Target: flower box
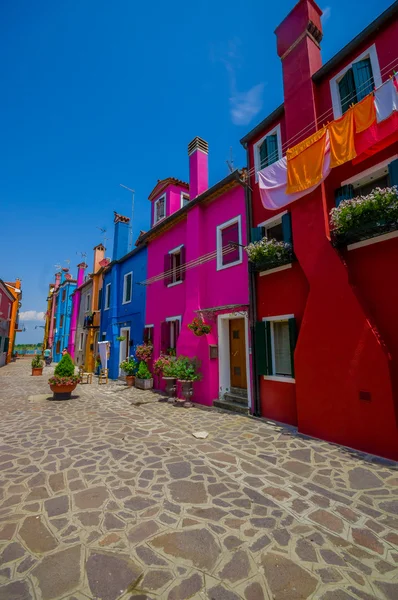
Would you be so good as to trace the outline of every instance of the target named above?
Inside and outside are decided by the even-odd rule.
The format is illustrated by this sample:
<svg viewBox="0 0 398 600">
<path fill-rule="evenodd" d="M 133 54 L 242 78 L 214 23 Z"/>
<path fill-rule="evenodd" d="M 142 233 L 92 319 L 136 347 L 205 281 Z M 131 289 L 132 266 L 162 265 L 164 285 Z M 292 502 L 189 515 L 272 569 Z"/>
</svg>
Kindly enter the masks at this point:
<svg viewBox="0 0 398 600">
<path fill-rule="evenodd" d="M 145 379 L 141 379 L 137 377 L 135 379 L 135 387 L 142 390 L 148 390 L 153 388 L 153 378 Z"/>
<path fill-rule="evenodd" d="M 274 239 L 263 238 L 262 240 L 249 244 L 246 248 L 249 260 L 250 268 L 252 272 L 258 272 L 270 270 L 290 263 L 295 259 L 292 246 L 290 243 L 284 242 L 280 242 Z"/>
</svg>

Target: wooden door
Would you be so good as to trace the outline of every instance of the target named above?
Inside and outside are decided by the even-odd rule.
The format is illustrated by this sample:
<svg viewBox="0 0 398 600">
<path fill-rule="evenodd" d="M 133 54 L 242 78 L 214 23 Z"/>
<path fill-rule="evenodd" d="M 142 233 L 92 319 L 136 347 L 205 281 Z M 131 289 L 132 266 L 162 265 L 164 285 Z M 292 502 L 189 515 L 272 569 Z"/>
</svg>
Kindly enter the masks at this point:
<svg viewBox="0 0 398 600">
<path fill-rule="evenodd" d="M 243 318 L 237 319 L 230 319 L 229 324 L 230 352 L 230 371 L 231 387 L 247 389 L 246 366 L 245 328 L 245 322 Z"/>
</svg>

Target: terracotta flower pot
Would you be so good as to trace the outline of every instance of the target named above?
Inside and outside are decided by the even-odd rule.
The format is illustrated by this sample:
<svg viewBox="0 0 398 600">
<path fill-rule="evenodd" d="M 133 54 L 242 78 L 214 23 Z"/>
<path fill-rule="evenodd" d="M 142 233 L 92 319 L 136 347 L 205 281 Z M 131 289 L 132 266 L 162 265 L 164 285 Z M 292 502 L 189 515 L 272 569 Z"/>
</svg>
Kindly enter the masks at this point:
<svg viewBox="0 0 398 600">
<path fill-rule="evenodd" d="M 50 388 L 53 393 L 53 399 L 56 400 L 61 400 L 70 399 L 72 391 L 76 388 L 77 384 L 78 383 L 76 383 L 68 385 L 64 385 L 50 384 Z"/>
<path fill-rule="evenodd" d="M 32 376 L 41 376 L 43 371 L 43 367 L 39 367 L 41 368 L 32 368 Z"/>
<path fill-rule="evenodd" d="M 126 384 L 129 388 L 130 387 L 134 386 L 135 380 L 135 376 L 133 375 L 126 375 L 125 380 L 126 380 Z"/>
</svg>

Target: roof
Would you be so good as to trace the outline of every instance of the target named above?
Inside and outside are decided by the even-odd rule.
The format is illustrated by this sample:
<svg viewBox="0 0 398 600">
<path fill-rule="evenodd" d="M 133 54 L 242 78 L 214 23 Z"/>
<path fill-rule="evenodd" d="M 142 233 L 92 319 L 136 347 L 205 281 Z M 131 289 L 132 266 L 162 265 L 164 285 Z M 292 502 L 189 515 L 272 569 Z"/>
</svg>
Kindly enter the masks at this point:
<svg viewBox="0 0 398 600">
<path fill-rule="evenodd" d="M 172 177 L 170 177 L 162 180 L 159 180 L 153 189 L 148 198 L 149 200 L 153 200 L 157 196 L 163 192 L 163 191 L 168 185 L 173 184 L 177 186 L 183 187 L 189 190 L 189 184 L 183 181 Z"/>
<path fill-rule="evenodd" d="M 282 104 L 278 107 L 269 115 L 241 139 L 240 142 L 243 145 L 245 145 L 275 121 L 279 119 L 283 116 L 284 112 L 284 105 Z"/>
<path fill-rule="evenodd" d="M 185 217 L 186 213 L 198 204 L 207 200 L 208 201 L 220 195 L 232 187 L 241 182 L 241 177 L 245 170 L 235 170 L 226 177 L 218 182 L 214 185 L 182 207 L 161 221 L 140 237 L 141 241 L 147 242 L 163 230 L 169 228 L 177 222 L 181 221 Z"/>
<path fill-rule="evenodd" d="M 314 82 L 319 82 L 337 66 L 347 58 L 350 57 L 353 52 L 383 26 L 390 23 L 398 14 L 398 0 L 397 0 L 352 40 L 315 73 L 313 74 L 312 78 Z"/>
<path fill-rule="evenodd" d="M 112 260 L 107 266 L 101 268 L 104 272 L 108 272 L 111 267 L 115 264 L 119 264 L 122 263 L 127 260 L 141 251 L 146 247 L 146 243 L 140 243 L 140 245 L 139 245 L 128 253 L 119 259 L 116 260 Z M 99 273 L 99 271 L 96 272 Z"/>
</svg>

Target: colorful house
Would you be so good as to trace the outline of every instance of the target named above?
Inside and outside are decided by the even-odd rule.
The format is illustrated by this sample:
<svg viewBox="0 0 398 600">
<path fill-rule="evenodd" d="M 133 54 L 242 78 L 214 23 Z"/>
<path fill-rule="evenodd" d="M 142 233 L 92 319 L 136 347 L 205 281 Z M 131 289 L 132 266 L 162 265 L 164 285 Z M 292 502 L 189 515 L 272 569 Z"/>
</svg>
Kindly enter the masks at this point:
<svg viewBox="0 0 398 600">
<path fill-rule="evenodd" d="M 212 186 L 208 187 L 208 143 L 197 137 L 188 145 L 189 165 L 189 184 L 174 178 L 168 178 L 158 182 L 149 197 L 151 204 L 151 229 L 140 238 L 148 244 L 148 276 L 145 283 L 147 290 L 146 319 L 146 337 L 153 341 L 155 359 L 161 354 L 175 354 L 198 358 L 201 363 L 202 381 L 195 383 L 195 401 L 207 405 L 219 403 L 226 408 L 240 408 L 247 411 L 251 404 L 250 367 L 250 337 L 248 311 L 249 302 L 247 260 L 243 247 L 246 243 L 245 191 L 242 182 L 242 172 L 236 170 Z M 196 318 L 200 318 L 211 327 L 211 333 L 197 337 L 187 326 Z"/>
<path fill-rule="evenodd" d="M 54 283 L 48 285 L 47 307 L 45 315 L 45 322 L 43 342 L 43 349 L 50 348 L 49 343 L 50 328 L 51 320 L 51 316 L 53 300 L 54 287 Z"/>
<path fill-rule="evenodd" d="M 101 323 L 100 328 L 101 340 L 110 341 L 110 356 L 108 364 L 110 378 L 116 379 L 122 374 L 119 367 L 120 363 L 134 353 L 134 346 L 143 342 L 145 318 L 146 287 L 139 284 L 147 278 L 147 249 L 145 244 L 140 244 L 130 252 L 128 252 L 130 225 L 130 219 L 115 213 L 114 220 L 114 237 L 112 263 L 104 267 L 101 300 Z"/>
<path fill-rule="evenodd" d="M 0 279 L 0 368 L 6 364 L 8 351 L 10 343 L 10 336 L 11 318 L 13 306 L 17 301 L 16 300 L 9 290 L 6 284 Z"/>
<path fill-rule="evenodd" d="M 53 285 L 53 290 L 51 296 L 48 301 L 51 304 L 48 307 L 46 315 L 46 324 L 45 326 L 48 330 L 47 348 L 53 349 L 55 331 L 56 315 L 56 306 L 58 297 L 57 295 L 57 291 L 59 287 L 61 279 L 61 274 L 59 271 L 55 276 L 55 282 Z"/>
<path fill-rule="evenodd" d="M 53 360 L 58 363 L 61 358 L 63 349 L 68 348 L 72 310 L 72 295 L 76 287 L 77 282 L 72 277 L 67 268 L 62 268 L 61 275 L 60 284 L 58 288 L 54 293 L 56 305 L 55 306 L 55 328 L 53 348 Z"/>
<path fill-rule="evenodd" d="M 282 62 L 284 102 L 241 140 L 247 151 L 249 179 L 248 195 L 253 242 L 263 238 L 293 244 L 293 257 L 269 268 L 259 269 L 251 274 L 251 287 L 256 326 L 254 389 L 255 414 L 297 426 L 302 433 L 394 459 L 398 459 L 398 321 L 396 317 L 398 302 L 398 281 L 395 275 L 398 258 L 398 231 L 391 231 L 354 242 L 335 245 L 330 225 L 330 211 L 344 199 L 368 194 L 375 188 L 398 184 L 398 154 L 396 114 L 379 121 L 379 110 L 371 128 L 355 135 L 355 151 L 352 158 L 335 167 L 319 186 L 293 202 L 286 196 L 286 205 L 272 211 L 259 186 L 259 173 L 282 173 L 282 155 L 329 122 L 338 119 L 376 88 L 375 98 L 384 81 L 389 85 L 392 99 L 394 84 L 388 80 L 397 67 L 398 3 L 394 4 L 324 65 L 321 58 L 322 12 L 313 0 L 300 0 L 276 30 L 277 52 Z"/>
<path fill-rule="evenodd" d="M 22 295 L 21 282 L 18 278 L 13 282 L 4 282 L 9 292 L 15 300 L 12 305 L 11 311 L 9 333 L 9 338 L 6 362 L 7 364 L 11 361 L 14 349 L 16 334 L 19 330 L 19 310 L 21 306 L 22 300 Z"/>
</svg>

